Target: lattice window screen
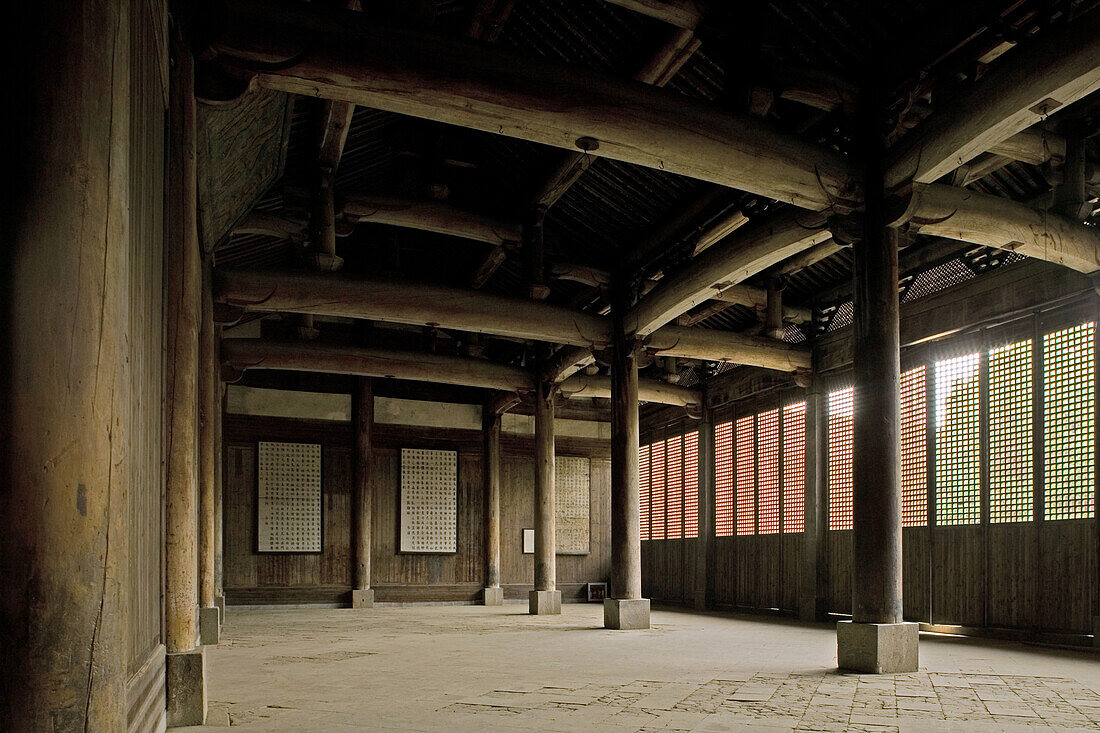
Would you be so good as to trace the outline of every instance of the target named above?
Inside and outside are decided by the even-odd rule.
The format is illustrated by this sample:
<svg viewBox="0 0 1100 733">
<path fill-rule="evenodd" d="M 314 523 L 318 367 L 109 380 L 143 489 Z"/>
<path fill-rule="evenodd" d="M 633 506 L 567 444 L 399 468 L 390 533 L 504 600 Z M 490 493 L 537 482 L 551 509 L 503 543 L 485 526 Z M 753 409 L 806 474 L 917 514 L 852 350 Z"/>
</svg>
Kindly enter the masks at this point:
<svg viewBox="0 0 1100 733">
<path fill-rule="evenodd" d="M 783 511 L 782 532 L 787 533 L 796 533 L 804 531 L 805 514 L 804 510 L 805 492 L 805 474 L 806 402 L 799 402 L 783 408 L 783 452 L 782 487 Z"/>
<path fill-rule="evenodd" d="M 698 447 L 699 431 L 689 432 L 684 437 L 684 538 L 694 538 L 698 536 L 698 521 L 699 517 L 698 508 Z"/>
<path fill-rule="evenodd" d="M 457 453 L 453 451 L 404 448 L 401 453 L 400 552 L 449 553 L 457 551 L 456 535 L 457 495 Z"/>
<path fill-rule="evenodd" d="M 1044 414 L 1044 517 L 1049 520 L 1087 518 L 1093 516 L 1094 452 L 1094 323 L 1086 323 L 1046 335 L 1043 340 Z"/>
<path fill-rule="evenodd" d="M 561 554 L 588 554 L 590 550 L 590 461 L 587 457 L 559 456 L 555 459 L 555 490 L 556 512 L 555 523 L 556 553 Z"/>
<path fill-rule="evenodd" d="M 748 416 L 736 420 L 736 526 L 738 535 L 750 535 L 755 533 L 755 449 L 754 416 Z"/>
<path fill-rule="evenodd" d="M 650 461 L 651 445 L 640 446 L 639 453 L 639 483 L 640 505 L 640 540 L 650 540 L 650 494 L 651 490 L 650 479 Z"/>
<path fill-rule="evenodd" d="M 651 457 L 652 461 L 651 476 L 651 540 L 662 540 L 666 538 L 665 528 L 666 516 L 665 506 L 666 494 L 666 442 L 662 441 L 652 445 Z"/>
<path fill-rule="evenodd" d="M 936 477 L 936 521 L 938 525 L 951 525 L 977 523 L 981 517 L 980 492 L 980 413 L 979 354 L 973 353 L 939 361 L 935 363 Z"/>
<path fill-rule="evenodd" d="M 1033 517 L 1033 457 L 1032 340 L 1028 339 L 989 350 L 989 473 L 990 521 L 995 523 L 1031 521 Z"/>
<path fill-rule="evenodd" d="M 667 439 L 667 504 L 667 522 L 666 539 L 680 539 L 683 535 L 683 454 L 683 443 L 682 436 L 675 436 Z"/>
<path fill-rule="evenodd" d="M 757 504 L 758 520 L 758 534 L 774 534 L 779 532 L 781 511 L 780 500 L 780 460 L 779 409 L 774 409 L 759 414 L 757 418 L 758 500 Z"/>
<path fill-rule="evenodd" d="M 734 491 L 734 426 L 731 421 L 715 425 L 715 535 L 719 537 L 733 536 L 735 532 Z"/>
<path fill-rule="evenodd" d="M 257 547 L 259 552 L 322 552 L 322 531 L 321 446 L 317 444 L 261 442 L 258 444 L 257 521 L 258 530 Z"/>
<path fill-rule="evenodd" d="M 851 387 L 833 392 L 829 396 L 828 439 L 828 521 L 830 530 L 852 529 L 852 465 L 853 459 L 852 446 L 854 407 L 854 390 Z"/>
<path fill-rule="evenodd" d="M 901 374 L 900 413 L 901 478 L 902 490 L 902 526 L 923 526 L 927 524 L 928 510 L 927 453 L 927 406 L 926 367 L 922 365 Z"/>
</svg>

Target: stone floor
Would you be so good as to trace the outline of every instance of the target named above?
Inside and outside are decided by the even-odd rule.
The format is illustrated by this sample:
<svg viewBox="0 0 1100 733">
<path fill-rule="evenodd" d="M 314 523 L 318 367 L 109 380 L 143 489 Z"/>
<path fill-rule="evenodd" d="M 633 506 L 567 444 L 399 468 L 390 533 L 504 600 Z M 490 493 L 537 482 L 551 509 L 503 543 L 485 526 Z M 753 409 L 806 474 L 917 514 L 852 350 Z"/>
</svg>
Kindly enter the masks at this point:
<svg viewBox="0 0 1100 733">
<path fill-rule="evenodd" d="M 648 632 L 603 630 L 601 605 L 565 605 L 561 617 L 531 617 L 523 604 L 499 607 L 445 606 L 333 610 L 230 610 L 220 646 L 209 648 L 210 726 L 190 730 L 211 730 L 230 725 L 253 731 L 681 731 L 906 731 L 1100 730 L 1100 655 L 957 637 L 922 635 L 919 673 L 883 676 L 838 674 L 835 668 L 835 632 L 831 627 L 763 617 L 702 614 L 656 608 Z"/>
</svg>

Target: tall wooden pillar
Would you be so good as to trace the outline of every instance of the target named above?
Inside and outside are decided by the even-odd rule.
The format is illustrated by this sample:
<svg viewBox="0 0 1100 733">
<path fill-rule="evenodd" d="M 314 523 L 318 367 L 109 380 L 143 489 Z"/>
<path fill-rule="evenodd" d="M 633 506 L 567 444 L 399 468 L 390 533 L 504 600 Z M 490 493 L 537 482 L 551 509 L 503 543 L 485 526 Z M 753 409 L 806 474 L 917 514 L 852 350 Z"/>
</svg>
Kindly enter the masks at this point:
<svg viewBox="0 0 1100 733">
<path fill-rule="evenodd" d="M 554 428 L 554 396 L 553 385 L 545 379 L 540 379 L 535 396 L 535 495 L 534 500 L 535 530 L 534 587 L 529 596 L 529 610 L 531 614 L 561 614 L 561 594 L 556 588 L 555 459 Z"/>
<path fill-rule="evenodd" d="M 706 610 L 708 591 L 710 586 L 711 548 L 714 535 L 714 518 L 716 475 L 716 465 L 713 412 L 708 405 L 706 385 L 704 383 L 704 394 L 702 419 L 699 426 L 698 471 L 698 536 L 695 542 L 695 578 L 694 607 L 698 610 Z"/>
<path fill-rule="evenodd" d="M 214 522 L 215 554 L 215 605 L 219 608 L 220 620 L 225 623 L 224 564 L 224 462 L 223 419 L 225 407 L 226 389 L 220 378 L 217 384 L 217 400 L 214 418 L 215 472 Z M 221 364 L 216 350 L 215 364 Z"/>
<path fill-rule="evenodd" d="M 352 608 L 368 608 L 374 605 L 374 592 L 371 586 L 371 533 L 373 498 L 371 475 L 373 458 L 371 437 L 373 422 L 374 405 L 372 383 L 370 378 L 357 378 L 354 403 L 355 423 L 355 478 L 353 507 L 354 527 L 353 567 L 354 571 L 352 598 Z"/>
<path fill-rule="evenodd" d="M 483 419 L 485 471 L 485 541 L 486 585 L 483 596 L 484 605 L 503 605 L 503 589 L 501 585 L 500 515 L 501 435 L 501 415 L 490 402 L 484 406 Z"/>
<path fill-rule="evenodd" d="M 853 517 L 852 550 L 853 620 L 838 625 L 838 656 L 840 667 L 871 673 L 917 671 L 917 626 L 902 623 L 902 542 L 900 460 L 900 363 L 897 229 L 886 226 L 884 180 L 885 146 L 882 136 L 883 127 L 874 87 L 868 87 L 864 94 L 860 131 L 863 150 L 865 206 L 861 239 L 853 245 L 854 327 Z"/>
<path fill-rule="evenodd" d="M 5 657 L 0 673 L 0 727 L 11 731 L 126 730 L 128 541 L 127 496 L 132 470 L 129 338 L 130 268 L 130 6 L 124 3 L 67 3 L 55 1 L 8 7 L 19 18 L 6 45 L 19 53 L 20 73 L 10 76 L 7 95 L 14 132 L 4 160 L 9 191 L 4 201 L 4 250 L 0 257 L 0 457 L 5 482 L 0 492 L 0 575 L 4 581 L 0 645 Z"/>
<path fill-rule="evenodd" d="M 825 534 L 826 464 L 824 449 L 827 441 L 827 406 L 828 396 L 823 391 L 819 380 L 815 378 L 806 396 L 805 451 L 805 490 L 803 546 L 801 563 L 799 613 L 800 619 L 808 621 L 824 619 L 825 609 L 823 590 L 824 584 L 824 562 L 823 539 Z"/>
<path fill-rule="evenodd" d="M 167 391 L 168 437 L 166 460 L 166 540 L 165 641 L 168 654 L 167 667 L 168 725 L 202 725 L 206 715 L 205 660 L 198 642 L 198 480 L 197 461 L 198 431 L 199 337 L 202 281 L 197 219 L 194 73 L 192 55 L 177 26 L 175 32 L 170 82 L 170 115 L 168 200 L 167 303 Z"/>
<path fill-rule="evenodd" d="M 604 601 L 604 625 L 609 629 L 643 629 L 649 627 L 649 600 L 641 598 L 640 498 L 638 480 L 639 421 L 638 408 L 638 375 L 636 342 L 625 334 L 623 320 L 630 302 L 622 294 L 614 300 L 611 366 L 611 487 L 612 579 L 611 596 Z"/>
<path fill-rule="evenodd" d="M 217 348 L 217 335 L 213 317 L 212 278 L 211 263 L 208 257 L 202 268 L 201 317 L 199 341 L 199 369 L 198 392 L 199 416 L 199 568 L 199 634 L 203 645 L 217 644 L 220 636 L 220 612 L 216 604 L 216 536 L 217 532 L 215 504 L 216 460 L 216 426 L 219 410 L 218 398 L 220 381 L 216 356 Z"/>
</svg>

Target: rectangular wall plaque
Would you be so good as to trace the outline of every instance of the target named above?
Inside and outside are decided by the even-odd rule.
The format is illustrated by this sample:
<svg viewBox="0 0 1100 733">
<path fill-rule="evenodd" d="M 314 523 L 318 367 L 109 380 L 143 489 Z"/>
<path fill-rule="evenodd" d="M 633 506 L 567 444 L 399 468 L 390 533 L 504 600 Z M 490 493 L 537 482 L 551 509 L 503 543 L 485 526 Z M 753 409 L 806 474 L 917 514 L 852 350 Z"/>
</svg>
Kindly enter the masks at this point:
<svg viewBox="0 0 1100 733">
<path fill-rule="evenodd" d="M 588 554 L 590 550 L 590 463 L 587 457 L 559 456 L 555 458 L 556 536 L 556 554 Z"/>
<path fill-rule="evenodd" d="M 416 449 L 401 449 L 400 551 L 418 553 L 456 553 L 457 457 L 456 451 Z"/>
<path fill-rule="evenodd" d="M 259 442 L 258 447 L 257 496 L 257 548 L 259 552 L 285 553 L 322 551 L 322 513 L 321 444 Z"/>
</svg>

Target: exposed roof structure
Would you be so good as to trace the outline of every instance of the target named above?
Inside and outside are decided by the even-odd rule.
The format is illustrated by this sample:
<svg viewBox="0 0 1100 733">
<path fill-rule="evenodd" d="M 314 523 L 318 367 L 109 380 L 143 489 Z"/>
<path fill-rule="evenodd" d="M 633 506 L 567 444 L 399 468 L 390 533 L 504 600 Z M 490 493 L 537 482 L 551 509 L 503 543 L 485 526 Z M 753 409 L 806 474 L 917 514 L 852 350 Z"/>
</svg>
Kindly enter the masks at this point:
<svg viewBox="0 0 1100 733">
<path fill-rule="evenodd" d="M 997 72 L 1006 73 L 1052 38 L 1098 28 L 1094 1 L 945 3 L 773 2 L 753 6 L 689 1 L 438 0 L 363 7 L 364 22 L 441 39 L 470 39 L 481 48 L 505 51 L 520 66 L 542 59 L 569 73 L 640 79 L 753 124 L 854 164 L 853 132 L 863 89 L 874 82 L 883 101 L 878 120 L 892 153 L 923 145 L 936 124 L 993 86 Z M 336 249 L 346 274 L 465 288 L 517 298 L 530 296 L 532 236 L 542 241 L 545 296 L 549 304 L 606 315 L 610 280 L 628 281 L 636 298 L 679 274 L 705 249 L 799 212 L 792 205 L 753 191 L 732 188 L 603 155 L 599 139 L 578 138 L 574 152 L 517 137 L 356 105 L 334 168 Z M 284 118 L 263 126 L 257 117 L 237 115 L 240 136 L 284 134 L 277 175 L 255 176 L 252 194 L 213 243 L 217 268 L 305 267 L 311 245 L 309 221 L 317 184 L 319 147 L 333 103 L 293 93 Z M 1086 201 L 1073 218 L 1092 228 L 1098 223 L 1100 98 L 1086 78 L 1069 105 L 1037 106 L 1025 127 L 1032 144 L 1015 148 L 1005 141 L 929 181 L 1044 209 L 1068 210 L 1050 193 L 1063 182 L 1067 135 L 1083 137 Z M 845 245 L 825 234 L 824 243 L 769 267 L 750 269 L 742 283 L 761 297 L 770 282 L 782 288 L 785 306 L 813 309 L 813 319 L 787 322 L 782 339 L 797 344 L 825 329 L 841 327 L 850 308 L 851 257 Z M 227 21 L 212 20 L 208 32 L 213 41 L 199 72 L 199 94 L 211 100 L 208 110 L 233 108 L 294 66 L 328 43 L 346 43 L 314 29 L 300 55 L 281 64 L 234 58 L 233 46 L 250 42 Z M 901 257 L 903 299 L 912 299 L 1023 258 L 1024 254 L 921 233 L 918 211 Z M 678 317 L 682 326 L 750 334 L 761 332 L 764 302 L 725 296 L 696 304 Z M 508 365 L 531 363 L 531 345 L 443 332 L 450 349 L 471 351 Z M 420 208 L 409 214 L 421 223 L 393 225 L 394 213 L 409 205 L 435 207 L 476 219 L 488 234 L 454 236 L 454 227 L 426 226 Z M 293 222 L 289 238 L 246 225 L 258 213 Z M 286 8 L 347 19 L 352 11 L 286 3 L 273 6 L 273 19 Z M 827 214 L 842 214 L 858 204 L 829 195 Z M 683 364 L 667 368 L 689 384 L 699 376 Z M 224 162 L 200 151 L 200 165 L 215 168 Z M 559 92 L 549 89 L 525 90 L 554 102 Z M 199 199 L 224 195 L 214 184 Z M 337 339 L 337 325 L 317 326 Z M 256 10 L 231 5 L 243 17 Z M 547 185 L 560 184 L 548 198 Z"/>
</svg>

